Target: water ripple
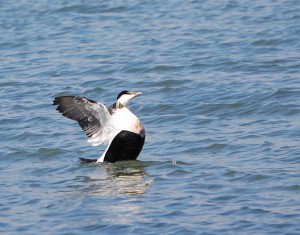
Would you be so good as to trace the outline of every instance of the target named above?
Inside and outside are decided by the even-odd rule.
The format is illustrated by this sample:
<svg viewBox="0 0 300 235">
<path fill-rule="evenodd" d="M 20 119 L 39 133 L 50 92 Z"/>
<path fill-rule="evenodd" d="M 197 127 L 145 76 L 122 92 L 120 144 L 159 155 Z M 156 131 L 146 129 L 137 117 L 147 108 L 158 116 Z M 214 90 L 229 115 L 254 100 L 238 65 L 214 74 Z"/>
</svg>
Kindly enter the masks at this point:
<svg viewBox="0 0 300 235">
<path fill-rule="evenodd" d="M 45 2 L 5 1 L 0 8 L 1 54 L 3 58 L 0 71 L 1 127 L 0 167 L 1 173 L 0 232 L 4 234 L 94 234 L 140 233 L 171 234 L 252 234 L 299 234 L 299 117 L 299 5 L 292 1 L 208 1 L 156 1 L 98 2 L 86 3 L 76 0 L 71 2 Z M 61 117 L 51 104 L 54 97 L 61 95 L 83 95 L 111 106 L 120 90 L 142 90 L 143 95 L 132 102 L 131 108 L 141 119 L 146 129 L 146 143 L 138 161 L 113 164 L 82 164 L 77 157 L 98 158 L 105 146 L 93 148 L 86 143 L 86 138 L 76 123 Z"/>
</svg>

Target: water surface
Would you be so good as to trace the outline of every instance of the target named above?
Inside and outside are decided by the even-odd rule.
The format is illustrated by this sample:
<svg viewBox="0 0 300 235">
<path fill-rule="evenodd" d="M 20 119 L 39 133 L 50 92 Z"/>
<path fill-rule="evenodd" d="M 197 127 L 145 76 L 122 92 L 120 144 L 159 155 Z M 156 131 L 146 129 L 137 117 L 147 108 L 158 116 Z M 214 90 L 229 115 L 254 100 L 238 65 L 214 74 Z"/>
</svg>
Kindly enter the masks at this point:
<svg viewBox="0 0 300 235">
<path fill-rule="evenodd" d="M 300 79 L 300 3 L 291 0 L 273 1 L 135 1 L 87 2 L 85 1 L 4 1 L 0 7 L 0 98 L 1 102 L 0 163 L 0 230 L 2 234 L 250 234 L 300 234 L 300 149 L 299 144 L 300 128 Z M 131 108 L 142 120 L 146 129 L 146 142 L 138 161 L 109 164 L 81 164 L 78 157 L 98 158 L 105 147 L 92 147 L 87 144 L 85 135 L 76 123 L 61 117 L 51 104 L 54 97 L 61 95 L 81 95 L 111 105 L 118 93 L 124 89 L 140 91 L 144 93 L 132 102 Z"/>
</svg>

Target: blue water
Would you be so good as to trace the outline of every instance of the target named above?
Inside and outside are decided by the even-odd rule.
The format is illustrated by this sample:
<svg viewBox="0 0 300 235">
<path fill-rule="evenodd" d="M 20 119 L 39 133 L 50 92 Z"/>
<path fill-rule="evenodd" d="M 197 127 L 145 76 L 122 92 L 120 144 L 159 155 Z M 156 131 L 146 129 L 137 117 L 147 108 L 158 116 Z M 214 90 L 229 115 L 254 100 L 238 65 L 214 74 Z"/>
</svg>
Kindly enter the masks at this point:
<svg viewBox="0 0 300 235">
<path fill-rule="evenodd" d="M 1 114 L 0 123 L 0 234 L 7 234 L 300 234 L 300 39 L 300 4 L 298 0 L 226 1 L 97 1 L 17 1 L 13 0 L 0 3 L 0 100 Z M 78 157 L 98 158 L 105 148 L 88 146 L 85 135 L 76 123 L 61 116 L 51 104 L 54 97 L 61 95 L 82 95 L 109 105 L 113 103 L 118 93 L 125 89 L 144 92 L 131 103 L 131 109 L 140 117 L 146 129 L 146 144 L 137 161 L 108 164 L 81 164 Z"/>
</svg>

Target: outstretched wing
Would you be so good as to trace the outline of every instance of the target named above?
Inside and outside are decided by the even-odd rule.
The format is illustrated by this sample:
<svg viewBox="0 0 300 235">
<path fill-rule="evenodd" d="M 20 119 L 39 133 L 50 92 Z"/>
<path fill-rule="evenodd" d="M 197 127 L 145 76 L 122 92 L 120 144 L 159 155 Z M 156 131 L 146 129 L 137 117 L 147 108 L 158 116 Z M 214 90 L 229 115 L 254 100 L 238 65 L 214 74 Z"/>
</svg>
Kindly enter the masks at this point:
<svg viewBox="0 0 300 235">
<path fill-rule="evenodd" d="M 78 121 L 79 124 L 88 137 L 88 142 L 95 146 L 102 144 L 108 145 L 113 139 L 119 131 L 115 127 L 112 120 L 111 116 L 107 108 L 102 104 L 84 97 L 72 96 L 62 96 L 54 98 L 53 105 L 58 105 L 57 110 L 64 116 L 70 119 Z"/>
</svg>

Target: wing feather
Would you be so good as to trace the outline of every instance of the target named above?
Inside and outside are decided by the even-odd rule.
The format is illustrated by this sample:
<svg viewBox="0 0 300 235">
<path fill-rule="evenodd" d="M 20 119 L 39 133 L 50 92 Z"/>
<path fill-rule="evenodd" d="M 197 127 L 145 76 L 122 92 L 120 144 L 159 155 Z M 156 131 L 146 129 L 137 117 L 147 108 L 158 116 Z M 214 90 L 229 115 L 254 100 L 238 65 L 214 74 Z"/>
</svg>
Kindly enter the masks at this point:
<svg viewBox="0 0 300 235">
<path fill-rule="evenodd" d="M 77 121 L 80 126 L 87 136 L 88 138 L 88 142 L 96 146 L 103 143 L 103 144 L 108 145 L 119 131 L 114 127 L 113 121 L 109 112 L 107 108 L 102 104 L 84 97 L 74 96 L 62 96 L 54 98 L 53 105 L 57 105 L 57 110 L 64 116 L 70 119 Z"/>
</svg>

